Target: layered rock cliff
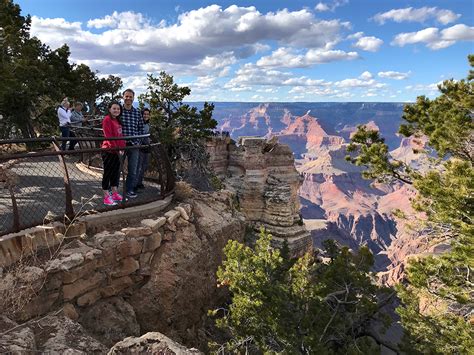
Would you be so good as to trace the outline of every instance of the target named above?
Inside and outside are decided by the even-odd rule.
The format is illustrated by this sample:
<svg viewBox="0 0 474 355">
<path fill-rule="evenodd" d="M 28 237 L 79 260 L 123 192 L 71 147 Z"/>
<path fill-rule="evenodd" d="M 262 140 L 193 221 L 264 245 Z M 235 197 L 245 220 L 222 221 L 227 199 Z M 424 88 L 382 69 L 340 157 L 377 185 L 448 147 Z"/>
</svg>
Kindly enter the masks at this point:
<svg viewBox="0 0 474 355">
<path fill-rule="evenodd" d="M 224 183 L 230 190 L 235 192 L 239 207 L 248 222 L 252 223 L 256 231 L 263 227 L 272 234 L 274 244 L 280 247 L 285 240 L 294 256 L 301 255 L 312 249 L 312 242 L 310 234 L 304 226 L 300 213 L 298 190 L 300 186 L 300 177 L 294 166 L 294 158 L 291 150 L 287 145 L 279 144 L 276 139 L 268 141 L 264 138 L 252 137 L 242 137 L 238 145 L 228 140 L 223 146 L 222 140 L 215 139 L 207 144 L 211 157 L 212 168 L 225 178 Z M 227 153 L 227 162 L 223 157 L 222 151 Z"/>
<path fill-rule="evenodd" d="M 303 176 L 304 180 L 299 193 L 305 202 L 302 212 L 304 217 L 309 220 L 314 219 L 313 209 L 322 210 L 318 217 L 327 221 L 323 228 L 313 228 L 313 236 L 318 246 L 327 235 L 356 250 L 360 245 L 367 245 L 374 254 L 376 262 L 375 267 L 377 271 L 384 271 L 399 264 L 402 253 L 397 251 L 395 246 L 400 247 L 405 243 L 392 244 L 400 238 L 406 241 L 414 236 L 406 231 L 401 221 L 397 220 L 393 213 L 397 209 L 402 209 L 410 213 L 410 198 L 414 194 L 413 190 L 401 184 L 384 185 L 371 182 L 362 178 L 361 169 L 349 163 L 345 160 L 347 144 L 343 142 L 338 145 L 332 144 L 324 148 L 313 149 L 298 161 L 297 168 Z"/>
</svg>

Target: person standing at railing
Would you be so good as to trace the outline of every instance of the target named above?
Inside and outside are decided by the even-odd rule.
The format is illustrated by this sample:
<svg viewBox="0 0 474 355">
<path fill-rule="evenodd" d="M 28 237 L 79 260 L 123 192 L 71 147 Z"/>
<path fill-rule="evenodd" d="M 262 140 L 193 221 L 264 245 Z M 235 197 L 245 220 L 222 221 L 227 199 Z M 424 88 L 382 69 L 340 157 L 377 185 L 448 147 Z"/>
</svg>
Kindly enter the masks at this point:
<svg viewBox="0 0 474 355">
<path fill-rule="evenodd" d="M 137 136 L 143 134 L 143 120 L 140 111 L 133 106 L 135 92 L 131 89 L 126 89 L 123 93 L 123 99 L 124 103 L 122 115 L 123 129 L 123 136 Z M 139 156 L 139 149 L 126 149 L 127 166 L 126 189 L 126 198 L 133 198 L 137 197 L 135 190 L 137 175 L 137 171 Z M 127 140 L 127 146 L 131 147 L 140 145 L 140 139 Z"/>
<path fill-rule="evenodd" d="M 140 148 L 139 154 L 139 158 L 137 172 L 137 182 L 134 190 L 144 189 L 143 181 L 144 175 L 147 169 L 148 165 L 150 151 L 150 147 Z M 150 111 L 147 107 L 141 111 L 143 119 L 143 134 L 150 134 Z M 141 144 L 146 145 L 150 144 L 150 140 L 148 136 L 147 138 L 143 138 Z"/>
<path fill-rule="evenodd" d="M 75 102 L 74 107 L 74 108 L 71 113 L 70 119 L 72 128 L 73 127 L 82 127 L 82 123 L 86 121 L 82 113 L 83 104 L 80 102 Z M 78 142 L 74 140 L 71 140 L 69 146 L 69 150 L 74 150 L 75 146 Z M 69 135 L 69 137 L 76 137 L 76 136 L 73 130 L 70 130 Z"/>
<path fill-rule="evenodd" d="M 104 197 L 103 203 L 108 206 L 115 205 L 124 198 L 118 193 L 118 188 L 120 177 L 120 157 L 123 153 L 123 151 L 117 150 L 102 152 L 103 166 L 103 171 L 102 186 Z M 117 102 L 115 101 L 109 104 L 108 109 L 109 114 L 104 119 L 102 123 L 103 133 L 105 138 L 116 137 L 123 137 L 122 129 L 123 130 L 121 118 L 122 110 L 122 106 Z M 102 144 L 102 149 L 113 148 L 125 148 L 126 144 L 124 140 L 104 140 Z"/>
<path fill-rule="evenodd" d="M 70 104 L 67 98 L 64 98 L 61 103 L 57 110 L 57 114 L 62 138 L 69 138 L 70 136 L 70 123 L 71 125 L 70 116 L 71 118 Z M 67 140 L 63 140 L 61 144 L 61 150 L 63 151 L 67 150 L 66 149 Z"/>
</svg>

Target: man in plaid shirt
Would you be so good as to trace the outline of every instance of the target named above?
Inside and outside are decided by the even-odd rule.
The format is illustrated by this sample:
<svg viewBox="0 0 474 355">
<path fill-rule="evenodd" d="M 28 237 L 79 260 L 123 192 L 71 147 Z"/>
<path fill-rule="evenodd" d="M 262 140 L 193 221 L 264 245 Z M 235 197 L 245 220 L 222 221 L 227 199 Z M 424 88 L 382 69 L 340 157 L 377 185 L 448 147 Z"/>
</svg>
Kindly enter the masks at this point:
<svg viewBox="0 0 474 355">
<path fill-rule="evenodd" d="M 133 107 L 133 103 L 135 92 L 131 89 L 126 89 L 123 93 L 123 98 L 124 102 L 122 116 L 122 132 L 123 136 L 135 136 L 143 134 L 143 120 L 140 111 Z M 138 164 L 139 154 L 139 149 L 126 149 L 126 156 L 128 160 L 128 169 L 126 181 L 126 196 L 129 198 L 134 198 L 137 196 L 134 190 L 136 184 Z M 127 146 L 133 146 L 140 145 L 140 139 L 135 139 L 131 140 L 127 140 Z"/>
</svg>

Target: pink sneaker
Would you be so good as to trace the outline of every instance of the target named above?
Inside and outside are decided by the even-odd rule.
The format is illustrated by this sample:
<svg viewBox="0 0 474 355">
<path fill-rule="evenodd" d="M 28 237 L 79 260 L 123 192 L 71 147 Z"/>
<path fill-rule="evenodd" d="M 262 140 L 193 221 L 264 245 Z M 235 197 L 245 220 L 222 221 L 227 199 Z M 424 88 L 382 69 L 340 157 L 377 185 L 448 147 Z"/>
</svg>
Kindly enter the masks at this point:
<svg viewBox="0 0 474 355">
<path fill-rule="evenodd" d="M 119 202 L 123 200 L 123 197 L 117 192 L 113 192 L 112 196 L 112 200 L 115 201 L 119 201 Z"/>
<path fill-rule="evenodd" d="M 118 204 L 113 200 L 112 196 L 108 195 L 109 196 L 104 197 L 103 204 L 104 202 L 104 205 L 112 206 Z"/>
</svg>

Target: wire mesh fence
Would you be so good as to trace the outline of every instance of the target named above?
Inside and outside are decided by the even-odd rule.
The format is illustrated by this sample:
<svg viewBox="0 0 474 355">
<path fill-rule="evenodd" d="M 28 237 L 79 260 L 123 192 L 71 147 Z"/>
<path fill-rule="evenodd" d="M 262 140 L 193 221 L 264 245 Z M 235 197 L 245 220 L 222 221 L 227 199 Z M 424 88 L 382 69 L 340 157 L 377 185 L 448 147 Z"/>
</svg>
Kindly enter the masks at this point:
<svg viewBox="0 0 474 355">
<path fill-rule="evenodd" d="M 115 206 L 108 206 L 103 204 L 103 192 L 101 184 L 103 172 L 101 154 L 104 150 L 97 147 L 97 142 L 104 139 L 100 137 L 75 137 L 79 140 L 78 149 L 67 151 L 59 151 L 58 146 L 61 139 L 51 138 L 47 147 L 48 139 L 16 141 L 0 141 L 0 202 L 0 235 L 37 225 L 53 220 L 72 219 L 84 213 L 107 210 L 142 204 L 161 199 L 171 193 L 174 188 L 174 175 L 165 151 L 160 144 L 152 144 L 145 146 L 127 146 L 124 150 L 145 149 L 149 152 L 150 160 L 145 182 L 146 188 L 132 200 L 125 199 Z M 119 185 L 119 192 L 124 194 L 124 179 L 127 173 L 127 159 L 121 159 L 121 177 Z M 13 144 L 23 147 L 20 152 L 14 153 L 6 149 Z M 43 146 L 39 150 L 31 146 L 40 144 Z"/>
</svg>

